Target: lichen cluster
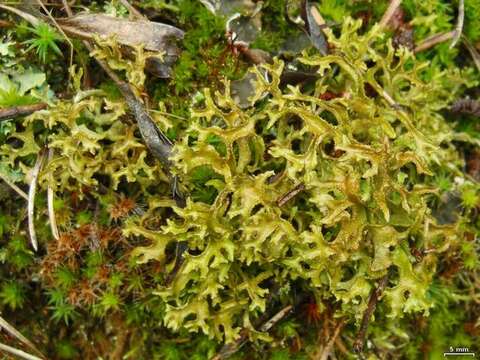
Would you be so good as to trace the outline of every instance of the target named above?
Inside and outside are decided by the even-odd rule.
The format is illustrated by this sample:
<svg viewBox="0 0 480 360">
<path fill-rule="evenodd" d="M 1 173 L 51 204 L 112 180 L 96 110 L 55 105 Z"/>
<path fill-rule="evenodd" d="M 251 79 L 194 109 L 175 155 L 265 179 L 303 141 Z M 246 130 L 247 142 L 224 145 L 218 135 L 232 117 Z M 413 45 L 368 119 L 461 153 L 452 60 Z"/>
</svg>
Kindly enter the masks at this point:
<svg viewBox="0 0 480 360">
<path fill-rule="evenodd" d="M 228 83 L 225 92 L 205 90 L 204 100 L 191 111 L 193 119 L 177 148 L 173 159 L 180 175 L 186 178 L 199 167 L 209 167 L 216 175 L 205 184 L 214 188 L 218 193 L 211 204 L 189 200 L 185 209 L 173 207 L 176 216 L 166 219 L 166 224 L 155 229 L 148 226 L 157 209 L 172 205 L 160 202 L 151 203 L 146 214 L 140 218 L 130 220 L 123 230 L 127 235 L 145 236 L 154 243 L 150 246 L 137 249 L 141 263 L 155 259 L 171 270 L 175 261 L 166 262 L 166 249 L 177 241 L 187 242 L 189 249 L 184 263 L 171 285 L 158 289 L 158 293 L 168 304 L 164 323 L 175 331 L 182 327 L 232 342 L 243 327 L 253 331 L 252 320 L 265 311 L 274 285 L 287 291 L 291 282 L 300 278 L 319 299 L 334 298 L 341 306 L 343 315 L 359 320 L 368 303 L 369 295 L 377 280 L 390 271 L 394 272 L 384 298 L 389 306 L 389 316 L 395 318 L 411 312 L 428 312 L 431 305 L 426 295 L 439 257 L 447 251 L 454 251 L 463 241 L 462 218 L 450 224 L 441 224 L 432 214 L 430 200 L 439 189 L 427 182 L 439 168 L 448 167 L 453 174 L 459 173 L 462 162 L 450 143 L 457 135 L 440 113 L 464 87 L 474 84 L 471 72 L 445 71 L 434 74 L 428 83 L 422 81 L 422 73 L 429 64 L 416 62 L 413 55 L 404 49 L 395 50 L 389 42 L 383 42 L 377 26 L 362 35 L 357 34 L 362 22 L 349 19 L 344 22 L 340 38 L 330 34 L 331 54 L 326 56 L 304 54 L 298 61 L 307 69 L 315 71 L 320 77 L 311 88 L 280 87 L 280 80 L 285 67 L 281 60 L 251 70 L 257 74 L 256 91 L 251 100 L 256 106 L 246 110 L 240 109 L 230 95 Z M 301 182 L 306 190 L 280 208 L 277 200 Z M 417 259 L 411 254 L 414 248 L 428 250 L 424 257 Z M 321 98 L 326 92 L 336 95 L 328 101 Z"/>
</svg>

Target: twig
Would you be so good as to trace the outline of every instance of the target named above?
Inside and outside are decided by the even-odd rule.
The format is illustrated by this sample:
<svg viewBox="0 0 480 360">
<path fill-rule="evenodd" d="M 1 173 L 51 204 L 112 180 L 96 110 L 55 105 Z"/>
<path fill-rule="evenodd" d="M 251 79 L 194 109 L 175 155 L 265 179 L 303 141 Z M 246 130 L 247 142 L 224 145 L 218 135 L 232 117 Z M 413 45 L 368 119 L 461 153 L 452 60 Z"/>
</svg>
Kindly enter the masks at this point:
<svg viewBox="0 0 480 360">
<path fill-rule="evenodd" d="M 268 331 L 274 326 L 287 315 L 291 311 L 293 307 L 292 305 L 288 305 L 276 314 L 269 320 L 260 327 L 260 331 L 264 332 Z"/>
<path fill-rule="evenodd" d="M 319 358 L 317 359 L 322 360 L 327 360 L 328 356 L 329 356 L 334 343 L 344 325 L 344 319 L 341 319 L 337 324 L 336 326 L 333 334 L 324 348 Z"/>
<path fill-rule="evenodd" d="M 130 14 L 140 20 L 144 20 L 148 21 L 148 18 L 147 18 L 139 11 L 128 2 L 128 0 L 120 0 L 120 3 L 128 10 Z"/>
<path fill-rule="evenodd" d="M 43 358 L 45 358 L 45 356 L 37 349 L 35 345 L 18 331 L 11 325 L 2 317 L 0 315 L 0 328 L 2 328 L 12 336 L 19 340 L 21 342 L 28 346 L 30 348 Z"/>
<path fill-rule="evenodd" d="M 383 16 L 379 23 L 380 27 L 382 28 L 386 27 L 392 17 L 399 6 L 401 4 L 402 0 L 391 0 L 389 5 Z"/>
<path fill-rule="evenodd" d="M 372 315 L 376 307 L 379 298 L 387 285 L 389 276 L 387 274 L 380 279 L 378 287 L 371 293 L 368 304 L 363 316 L 361 326 L 353 345 L 354 350 L 359 353 L 363 351 L 363 347 L 369 322 Z"/>
<path fill-rule="evenodd" d="M 225 344 L 221 349 L 218 354 L 214 356 L 211 360 L 224 360 L 238 351 L 241 346 L 246 342 L 248 333 L 244 330 L 241 334 L 239 338 L 234 343 L 230 344 Z M 260 331 L 265 332 L 269 330 L 274 326 L 287 315 L 291 311 L 293 307 L 292 305 L 288 305 L 277 313 L 260 327 Z"/>
<path fill-rule="evenodd" d="M 0 343 L 0 350 L 4 350 L 3 351 L 17 356 L 23 359 L 30 360 L 42 360 L 42 359 L 36 356 L 30 354 L 23 351 L 7 345 Z"/>
<path fill-rule="evenodd" d="M 478 51 L 476 49 L 465 36 L 462 36 L 462 40 L 467 49 L 470 53 L 479 72 L 480 72 L 480 55 Z"/>
<path fill-rule="evenodd" d="M 38 103 L 36 104 L 18 106 L 0 109 L 0 121 L 5 120 L 6 120 L 19 116 L 23 116 L 28 115 L 40 110 L 46 109 L 48 105 L 45 103 Z"/>
<path fill-rule="evenodd" d="M 283 195 L 281 196 L 276 200 L 277 206 L 281 207 L 294 197 L 299 193 L 306 189 L 304 183 L 300 183 L 292 189 Z"/>
<path fill-rule="evenodd" d="M 5 5 L 1 5 L 0 3 L 0 8 L 2 8 L 5 10 L 12 12 L 21 17 L 32 24 L 33 26 L 37 26 L 40 22 L 37 18 L 30 14 L 26 12 L 20 10 L 16 8 Z"/>
<path fill-rule="evenodd" d="M 453 31 L 437 34 L 434 35 L 426 39 L 414 48 L 414 53 L 417 53 L 428 49 L 440 43 L 447 41 L 455 36 L 456 32 L 454 29 Z"/>
<path fill-rule="evenodd" d="M 26 200 L 28 201 L 28 195 L 22 190 L 9 180 L 7 177 L 0 173 L 0 178 L 16 192 Z"/>
<path fill-rule="evenodd" d="M 59 25 L 55 19 L 47 9 L 41 0 L 37 0 L 37 2 L 45 12 L 50 20 L 52 21 L 55 26 L 60 32 L 63 36 L 69 45 L 70 50 L 70 54 L 69 65 L 71 68 L 73 64 L 73 44 L 63 30 Z M 68 71 L 68 75 L 69 81 L 71 75 Z"/>
<path fill-rule="evenodd" d="M 72 17 L 73 15 L 73 13 L 70 6 L 67 1 L 68 0 L 62 0 L 62 2 L 63 8 L 69 17 Z"/>
<path fill-rule="evenodd" d="M 462 34 L 464 22 L 464 15 L 465 17 L 464 10 L 464 0 L 459 0 L 458 15 L 457 22 L 455 30 L 455 34 L 452 40 L 450 47 L 451 50 L 456 44 L 460 38 Z"/>
<path fill-rule="evenodd" d="M 28 196 L 28 209 L 27 213 L 28 219 L 28 225 L 31 243 L 35 251 L 39 250 L 38 249 L 38 243 L 35 230 L 34 219 L 34 210 L 36 190 L 37 186 L 37 182 L 41 167 L 46 153 L 42 150 L 37 157 L 36 162 L 32 171 L 32 176 Z"/>
<path fill-rule="evenodd" d="M 339 337 L 335 338 L 335 344 L 342 354 L 345 355 L 345 359 L 346 358 L 350 356 L 350 352 L 347 349 L 341 338 L 342 337 Z"/>
<path fill-rule="evenodd" d="M 60 238 L 59 233 L 56 221 L 56 219 L 54 207 L 54 193 L 53 188 L 49 185 L 47 189 L 47 197 L 48 213 L 50 226 L 53 237 L 57 240 Z M 52 159 L 54 154 L 54 150 L 53 148 L 49 148 L 48 155 L 48 161 L 49 163 Z"/>
</svg>

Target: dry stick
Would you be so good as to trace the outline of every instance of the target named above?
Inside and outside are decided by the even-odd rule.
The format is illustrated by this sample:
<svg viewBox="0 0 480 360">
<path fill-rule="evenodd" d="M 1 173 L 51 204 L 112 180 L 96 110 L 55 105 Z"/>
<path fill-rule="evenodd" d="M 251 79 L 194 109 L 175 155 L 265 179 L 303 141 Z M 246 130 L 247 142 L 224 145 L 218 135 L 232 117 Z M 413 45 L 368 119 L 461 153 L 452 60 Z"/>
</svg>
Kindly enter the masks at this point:
<svg viewBox="0 0 480 360">
<path fill-rule="evenodd" d="M 269 320 L 260 327 L 260 331 L 264 332 L 268 331 L 281 320 L 291 311 L 293 307 L 292 305 L 288 305 L 276 314 Z"/>
<path fill-rule="evenodd" d="M 448 32 L 437 34 L 436 34 L 426 39 L 414 48 L 414 53 L 417 53 L 428 49 L 438 44 L 446 41 L 453 38 L 455 36 L 456 32 L 457 31 L 453 30 Z"/>
<path fill-rule="evenodd" d="M 0 121 L 10 119 L 14 117 L 28 115 L 40 110 L 46 109 L 48 105 L 45 103 L 39 103 L 35 104 L 18 106 L 8 108 L 0 109 Z"/>
<path fill-rule="evenodd" d="M 34 26 L 36 26 L 41 22 L 37 18 L 30 14 L 13 7 L 5 5 L 1 5 L 0 3 L 0 8 L 2 8 L 15 14 L 23 18 Z"/>
<path fill-rule="evenodd" d="M 391 1 L 388 7 L 379 23 L 380 27 L 382 28 L 386 27 L 388 23 L 401 3 L 403 1 L 401 0 L 391 0 Z"/>
<path fill-rule="evenodd" d="M 378 287 L 371 293 L 368 304 L 367 308 L 364 313 L 359 333 L 358 333 L 355 341 L 354 342 L 353 347 L 356 352 L 362 352 L 368 326 L 371 317 L 376 307 L 376 305 L 380 296 L 383 292 L 388 282 L 388 274 L 381 278 Z"/>
<path fill-rule="evenodd" d="M 240 347 L 246 342 L 247 338 L 247 332 L 244 330 L 239 339 L 237 339 L 234 343 L 230 344 L 225 344 L 221 349 L 218 354 L 214 356 L 211 360 L 225 360 L 239 350 Z M 287 315 L 291 311 L 293 307 L 292 305 L 288 305 L 277 313 L 260 327 L 260 331 L 265 332 L 269 330 L 274 326 Z"/>
<path fill-rule="evenodd" d="M 9 180 L 7 177 L 0 173 L 0 178 L 16 192 L 26 200 L 28 201 L 28 195 L 22 190 Z"/>
<path fill-rule="evenodd" d="M 48 213 L 50 226 L 53 237 L 57 240 L 60 238 L 59 233 L 56 221 L 56 218 L 54 208 L 54 193 L 53 188 L 49 185 L 47 189 L 47 197 Z M 53 148 L 49 148 L 48 155 L 48 162 L 50 163 L 53 158 L 54 153 L 54 149 Z"/>
<path fill-rule="evenodd" d="M 39 250 L 38 249 L 38 243 L 35 230 L 34 219 L 34 207 L 38 176 L 39 176 L 40 171 L 45 155 L 45 153 L 42 149 L 37 158 L 36 162 L 32 171 L 32 177 L 29 190 L 28 197 L 28 209 L 27 213 L 28 219 L 28 225 L 31 243 L 35 251 Z"/>
<path fill-rule="evenodd" d="M 120 0 L 120 3 L 125 7 L 126 7 L 130 14 L 140 20 L 148 20 L 144 15 L 129 3 L 128 0 Z"/>
<path fill-rule="evenodd" d="M 306 189 L 304 183 L 300 183 L 291 190 L 289 191 L 285 194 L 280 197 L 276 200 L 277 206 L 281 207 L 294 197 L 299 193 Z"/>
<path fill-rule="evenodd" d="M 2 328 L 12 336 L 18 339 L 18 340 L 26 345 L 42 357 L 45 358 L 45 356 L 37 349 L 35 345 L 18 331 L 11 325 L 2 317 L 0 315 L 0 328 Z"/>
<path fill-rule="evenodd" d="M 458 16 L 457 20 L 457 24 L 455 30 L 455 34 L 452 40 L 450 47 L 451 50 L 456 44 L 460 38 L 462 34 L 464 22 L 464 15 L 465 17 L 464 10 L 464 0 L 459 0 Z"/>
<path fill-rule="evenodd" d="M 480 54 L 477 50 L 464 35 L 462 38 L 463 42 L 467 49 L 470 53 L 479 72 L 480 72 Z"/>
<path fill-rule="evenodd" d="M 30 354 L 23 351 L 7 345 L 0 343 L 0 350 L 17 356 L 23 359 L 30 360 L 42 360 L 42 359 L 36 356 Z"/>
<path fill-rule="evenodd" d="M 327 344 L 323 350 L 321 356 L 320 354 L 319 360 L 327 360 L 328 356 L 329 356 L 334 343 L 344 325 L 344 319 L 341 319 L 336 326 L 333 334 L 329 340 Z"/>
<path fill-rule="evenodd" d="M 336 337 L 338 338 L 335 338 L 335 344 L 342 354 L 345 355 L 346 358 L 350 356 L 351 355 L 349 351 L 347 349 L 345 345 L 340 337 Z"/>
</svg>

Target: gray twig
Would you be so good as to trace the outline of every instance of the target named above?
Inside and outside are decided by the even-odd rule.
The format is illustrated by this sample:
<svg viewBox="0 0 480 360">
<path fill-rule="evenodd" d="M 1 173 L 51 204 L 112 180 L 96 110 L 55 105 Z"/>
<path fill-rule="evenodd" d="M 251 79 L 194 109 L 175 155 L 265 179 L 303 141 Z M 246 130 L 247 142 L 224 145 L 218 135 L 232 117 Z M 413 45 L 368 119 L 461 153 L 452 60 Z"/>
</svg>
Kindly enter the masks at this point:
<svg viewBox="0 0 480 360">
<path fill-rule="evenodd" d="M 480 72 L 480 55 L 478 51 L 476 49 L 465 36 L 462 36 L 462 40 L 467 49 L 470 53 L 479 72 Z"/>
<path fill-rule="evenodd" d="M 382 18 L 379 23 L 380 27 L 382 28 L 386 27 L 392 17 L 399 6 L 401 4 L 402 0 L 391 0 L 391 1 L 387 9 L 383 15 Z"/>
<path fill-rule="evenodd" d="M 414 48 L 414 53 L 417 53 L 428 49 L 438 44 L 446 41 L 453 38 L 457 32 L 453 30 L 453 31 L 437 34 L 431 36 L 423 41 L 418 45 Z"/>
<path fill-rule="evenodd" d="M 54 206 L 54 192 L 53 188 L 49 185 L 47 189 L 47 197 L 48 213 L 50 226 L 52 234 L 57 241 L 60 238 L 58 228 L 57 226 L 55 213 Z M 54 151 L 52 148 L 49 148 L 48 155 L 48 162 L 49 162 L 53 159 Z"/>
<path fill-rule="evenodd" d="M 43 354 L 39 351 L 35 345 L 11 325 L 2 317 L 0 315 L 0 328 L 2 328 L 12 336 L 19 340 L 21 342 L 26 345 L 39 355 L 44 358 L 45 358 Z"/>
<path fill-rule="evenodd" d="M 47 108 L 47 104 L 45 103 L 39 103 L 35 104 L 19 106 L 18 106 L 0 109 L 0 121 L 3 120 L 7 120 L 18 116 L 22 116 L 29 115 L 37 111 L 42 110 Z"/>
<path fill-rule="evenodd" d="M 34 222 L 34 212 L 35 198 L 38 178 L 40 171 L 42 165 L 44 160 L 45 154 L 44 150 L 41 150 L 37 157 L 37 159 L 31 174 L 31 179 L 28 196 L 28 209 L 27 211 L 29 232 L 31 243 L 35 251 L 39 250 L 38 249 L 38 243 L 36 235 L 35 227 Z"/>
<path fill-rule="evenodd" d="M 5 176 L 1 173 L 0 174 L 0 178 L 18 194 L 26 200 L 28 201 L 28 195 L 22 190 L 12 182 Z"/>
<path fill-rule="evenodd" d="M 343 319 L 338 322 L 336 326 L 333 334 L 324 348 L 322 352 L 318 358 L 320 360 L 327 360 L 327 359 L 331 352 L 333 345 L 335 342 L 340 332 L 344 325 L 344 321 Z"/>
<path fill-rule="evenodd" d="M 120 3 L 129 11 L 130 15 L 140 20 L 144 20 L 148 21 L 148 18 L 147 18 L 139 11 L 128 2 L 128 0 L 120 0 Z"/>
<path fill-rule="evenodd" d="M 0 343 L 0 350 L 17 356 L 23 359 L 30 360 L 40 360 L 42 359 L 38 357 L 25 352 L 19 349 Z"/>
<path fill-rule="evenodd" d="M 464 22 L 464 15 L 465 17 L 464 10 L 464 0 L 459 0 L 458 14 L 456 27 L 455 30 L 455 35 L 453 36 L 450 48 L 451 49 L 456 45 L 462 34 Z"/>
</svg>

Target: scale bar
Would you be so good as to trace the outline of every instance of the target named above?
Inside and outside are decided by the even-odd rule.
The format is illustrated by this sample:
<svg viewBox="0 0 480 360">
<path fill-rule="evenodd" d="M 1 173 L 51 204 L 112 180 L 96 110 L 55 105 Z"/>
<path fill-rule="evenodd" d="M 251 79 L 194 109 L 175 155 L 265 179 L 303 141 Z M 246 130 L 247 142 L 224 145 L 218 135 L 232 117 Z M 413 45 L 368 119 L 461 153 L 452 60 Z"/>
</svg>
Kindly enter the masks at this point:
<svg viewBox="0 0 480 360">
<path fill-rule="evenodd" d="M 475 357 L 475 353 L 471 352 L 447 352 L 443 353 L 444 357 L 447 356 L 470 356 Z"/>
</svg>

